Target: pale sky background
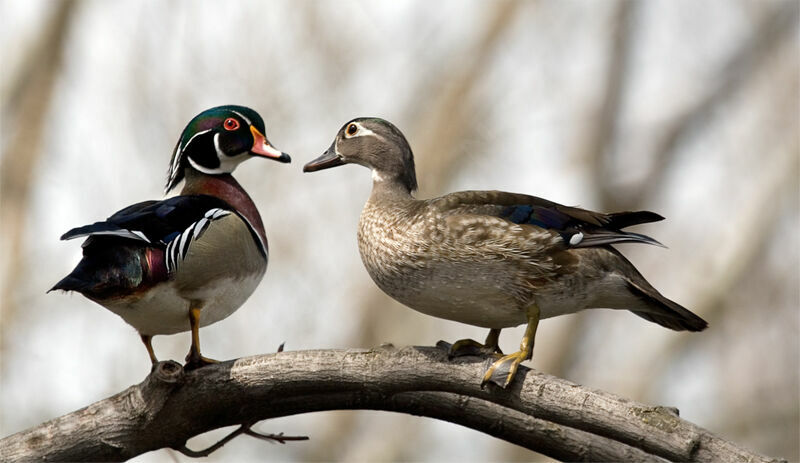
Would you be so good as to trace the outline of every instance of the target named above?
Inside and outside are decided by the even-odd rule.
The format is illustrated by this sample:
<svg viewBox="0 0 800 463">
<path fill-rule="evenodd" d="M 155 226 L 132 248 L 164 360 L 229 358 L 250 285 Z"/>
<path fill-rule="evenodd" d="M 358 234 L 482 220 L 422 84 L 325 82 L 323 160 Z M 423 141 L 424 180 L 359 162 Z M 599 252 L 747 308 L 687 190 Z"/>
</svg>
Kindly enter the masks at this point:
<svg viewBox="0 0 800 463">
<path fill-rule="evenodd" d="M 253 296 L 232 317 L 200 331 L 204 355 L 224 360 L 273 351 L 285 340 L 287 350 L 434 344 L 438 339 L 483 338 L 487 330 L 428 317 L 393 302 L 375 287 L 360 262 L 355 239 L 358 216 L 372 184 L 367 170 L 352 166 L 306 175 L 301 166 L 323 152 L 343 123 L 356 116 L 380 116 L 397 124 L 415 149 L 421 198 L 464 189 L 496 189 L 533 194 L 566 204 L 609 211 L 631 207 L 656 211 L 668 220 L 638 228 L 669 247 L 619 247 L 661 292 L 707 319 L 711 327 L 701 334 L 674 333 L 625 312 L 596 311 L 550 319 L 541 323 L 531 367 L 645 403 L 679 407 L 681 416 L 751 449 L 776 457 L 800 460 L 800 386 L 799 199 L 798 102 L 800 51 L 797 1 L 658 0 L 645 2 L 585 1 L 226 1 L 0 1 L 0 37 L 2 41 L 0 231 L 2 327 L 0 337 L 0 435 L 5 436 L 82 407 L 143 381 L 151 365 L 136 333 L 117 316 L 79 295 L 45 292 L 80 261 L 80 243 L 58 241 L 66 229 L 100 220 L 134 201 L 161 198 L 170 153 L 187 121 L 205 108 L 225 104 L 245 104 L 262 114 L 270 142 L 293 157 L 292 165 L 248 160 L 234 174 L 255 200 L 265 223 L 271 251 L 267 275 Z M 255 427 L 261 431 L 311 435 L 312 441 L 274 445 L 240 436 L 206 461 L 403 460 L 433 461 L 542 460 L 540 456 L 468 429 L 427 419 L 376 412 L 329 412 L 265 421 Z M 186 333 L 153 340 L 158 358 L 182 360 L 190 343 Z M 136 457 L 137 463 L 189 459 L 169 449 Z M 523 327 L 502 331 L 501 348 L 516 351 Z M 216 441 L 224 430 L 190 441 L 196 450 Z"/>
</svg>

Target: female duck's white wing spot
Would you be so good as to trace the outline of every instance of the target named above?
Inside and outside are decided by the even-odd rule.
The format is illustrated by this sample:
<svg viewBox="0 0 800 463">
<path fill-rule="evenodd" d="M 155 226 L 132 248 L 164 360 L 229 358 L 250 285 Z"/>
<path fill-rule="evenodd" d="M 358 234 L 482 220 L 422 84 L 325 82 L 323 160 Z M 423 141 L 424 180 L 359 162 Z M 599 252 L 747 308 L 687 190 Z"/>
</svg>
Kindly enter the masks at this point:
<svg viewBox="0 0 800 463">
<path fill-rule="evenodd" d="M 584 236 L 582 232 L 578 232 L 576 233 L 570 237 L 569 242 L 570 245 L 575 246 L 579 244 L 583 239 Z"/>
</svg>

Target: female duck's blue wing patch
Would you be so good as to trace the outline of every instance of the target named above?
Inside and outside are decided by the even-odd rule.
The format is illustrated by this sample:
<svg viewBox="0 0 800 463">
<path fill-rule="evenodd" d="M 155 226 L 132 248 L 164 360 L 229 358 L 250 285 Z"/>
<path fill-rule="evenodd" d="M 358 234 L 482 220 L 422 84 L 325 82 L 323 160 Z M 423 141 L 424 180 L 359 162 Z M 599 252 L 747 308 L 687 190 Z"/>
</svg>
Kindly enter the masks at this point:
<svg viewBox="0 0 800 463">
<path fill-rule="evenodd" d="M 625 212 L 610 214 L 602 214 L 577 208 L 562 206 L 548 201 L 546 205 L 526 204 L 507 206 L 499 213 L 499 217 L 503 218 L 517 224 L 533 225 L 559 233 L 569 247 L 590 247 L 625 242 L 636 242 L 664 246 L 651 237 L 641 234 L 622 231 L 621 228 L 637 224 L 656 221 L 664 219 L 660 215 L 647 211 Z"/>
<path fill-rule="evenodd" d="M 624 242 L 638 242 L 663 246 L 657 241 L 645 235 L 622 231 L 622 229 L 633 225 L 663 220 L 663 216 L 647 211 L 624 212 L 605 214 L 575 207 L 564 206 L 557 203 L 533 196 L 496 191 L 465 191 L 448 195 L 434 200 L 441 209 L 467 214 L 483 214 L 498 217 L 520 225 L 530 225 L 553 231 L 561 236 L 567 247 L 589 247 Z"/>
</svg>

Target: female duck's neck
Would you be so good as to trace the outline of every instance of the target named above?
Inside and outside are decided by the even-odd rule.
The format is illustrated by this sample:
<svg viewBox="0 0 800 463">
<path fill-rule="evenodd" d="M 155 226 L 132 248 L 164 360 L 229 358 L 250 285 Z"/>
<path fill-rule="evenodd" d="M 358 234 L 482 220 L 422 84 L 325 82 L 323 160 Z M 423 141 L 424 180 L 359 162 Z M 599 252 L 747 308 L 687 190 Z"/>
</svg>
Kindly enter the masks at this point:
<svg viewBox="0 0 800 463">
<path fill-rule="evenodd" d="M 390 199 L 413 199 L 410 188 L 404 183 L 400 177 L 387 175 L 386 174 L 373 171 L 373 186 L 371 195 L 373 198 Z"/>
<path fill-rule="evenodd" d="M 267 243 L 262 220 L 256 207 L 249 195 L 230 174 L 212 175 L 205 174 L 188 167 L 185 172 L 185 183 L 180 195 L 206 194 L 220 198 L 234 208 L 246 218 L 261 237 L 264 243 Z"/>
</svg>

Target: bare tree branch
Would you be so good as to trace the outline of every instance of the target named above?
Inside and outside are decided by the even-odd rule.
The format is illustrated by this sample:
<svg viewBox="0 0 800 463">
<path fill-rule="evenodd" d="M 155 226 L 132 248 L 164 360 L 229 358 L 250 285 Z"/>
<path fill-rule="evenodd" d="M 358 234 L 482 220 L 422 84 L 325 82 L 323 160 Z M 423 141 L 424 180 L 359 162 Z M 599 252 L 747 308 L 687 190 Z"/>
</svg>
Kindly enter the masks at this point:
<svg viewBox="0 0 800 463">
<path fill-rule="evenodd" d="M 469 358 L 448 361 L 445 349 L 426 347 L 394 348 L 390 346 L 372 350 L 323 350 L 286 352 L 239 359 L 186 372 L 176 362 L 160 362 L 142 383 L 87 407 L 0 440 L 0 460 L 8 462 L 42 460 L 124 460 L 148 451 L 166 447 L 182 449 L 189 438 L 216 428 L 294 414 L 337 409 L 369 409 L 399 411 L 444 419 L 478 429 L 537 451 L 570 459 L 616 459 L 655 460 L 654 456 L 677 461 L 772 461 L 720 438 L 691 423 L 680 419 L 673 409 L 647 406 L 524 368 L 507 391 L 493 387 L 481 389 L 479 380 L 491 359 Z M 598 436 L 644 450 L 640 452 L 614 444 L 602 450 L 608 454 L 602 456 L 593 449 L 607 445 Z M 542 446 L 542 439 L 549 440 L 550 448 Z M 590 440 L 584 439 L 586 433 L 596 434 Z"/>
</svg>

